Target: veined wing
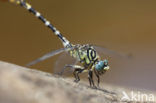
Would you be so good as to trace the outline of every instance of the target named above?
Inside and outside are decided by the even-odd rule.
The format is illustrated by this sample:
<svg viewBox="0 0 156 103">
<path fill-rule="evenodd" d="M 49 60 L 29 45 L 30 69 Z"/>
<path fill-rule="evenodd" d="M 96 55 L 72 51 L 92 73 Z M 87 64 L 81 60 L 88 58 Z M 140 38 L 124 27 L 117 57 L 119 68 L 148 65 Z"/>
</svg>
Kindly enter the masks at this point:
<svg viewBox="0 0 156 103">
<path fill-rule="evenodd" d="M 60 55 L 59 56 L 56 61 L 53 68 L 53 73 L 66 76 L 71 75 L 74 69 L 72 68 L 65 68 L 64 69 L 65 65 L 70 65 L 68 64 L 73 65 L 74 65 L 78 63 L 78 62 L 75 58 L 71 57 L 68 53 L 65 52 Z"/>
<path fill-rule="evenodd" d="M 100 47 L 102 46 L 93 45 L 93 47 L 97 50 L 99 54 L 103 54 L 108 55 L 111 57 L 113 56 L 114 57 L 126 59 L 128 59 L 132 56 L 130 54 L 126 54 L 117 52 L 109 49 L 108 48 Z"/>
<path fill-rule="evenodd" d="M 72 58 L 69 54 L 65 53 L 62 53 L 58 58 L 55 63 L 53 68 L 53 72 L 56 74 L 58 74 L 62 72 L 63 72 L 63 75 L 66 76 L 71 75 L 74 69 L 75 68 L 64 68 L 65 65 L 70 65 L 68 64 L 73 65 L 78 63 L 78 61 L 74 58 Z M 104 54 L 105 54 L 107 58 L 107 56 L 111 57 L 128 59 L 129 57 L 128 55 L 114 51 L 107 48 L 104 48 L 100 46 L 96 46 L 94 45 L 92 46 L 96 49 L 99 54 L 101 54 L 100 56 Z"/>
<path fill-rule="evenodd" d="M 53 51 L 50 52 L 35 60 L 27 64 L 26 66 L 30 66 L 42 61 L 49 58 L 53 56 L 61 53 L 67 50 L 68 49 L 70 48 L 63 48 Z"/>
</svg>

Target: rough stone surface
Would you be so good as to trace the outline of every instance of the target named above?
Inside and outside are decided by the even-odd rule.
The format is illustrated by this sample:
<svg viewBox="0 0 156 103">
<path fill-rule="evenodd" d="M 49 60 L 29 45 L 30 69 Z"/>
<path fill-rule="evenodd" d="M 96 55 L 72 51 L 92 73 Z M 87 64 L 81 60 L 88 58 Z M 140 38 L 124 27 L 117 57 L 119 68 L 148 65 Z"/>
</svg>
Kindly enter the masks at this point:
<svg viewBox="0 0 156 103">
<path fill-rule="evenodd" d="M 0 61 L 0 103 L 134 103 L 131 101 L 132 102 L 124 101 L 125 102 L 120 101 L 121 97 L 121 92 L 122 88 L 115 87 L 107 85 L 106 84 L 105 89 L 95 89 L 88 87 L 88 82 L 86 83 L 81 81 L 80 83 L 74 83 L 72 79 L 68 78 L 63 78 L 58 76 L 27 68 L 8 63 Z M 124 89 L 124 90 L 128 92 L 128 90 Z"/>
</svg>

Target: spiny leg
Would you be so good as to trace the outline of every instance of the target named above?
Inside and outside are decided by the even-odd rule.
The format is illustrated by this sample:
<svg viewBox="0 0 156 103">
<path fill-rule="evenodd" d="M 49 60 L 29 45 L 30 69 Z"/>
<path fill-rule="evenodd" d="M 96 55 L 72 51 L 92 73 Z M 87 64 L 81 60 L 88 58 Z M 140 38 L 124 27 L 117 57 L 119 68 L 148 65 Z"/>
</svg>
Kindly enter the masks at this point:
<svg viewBox="0 0 156 103">
<path fill-rule="evenodd" d="M 73 65 L 74 70 L 73 74 L 75 78 L 74 82 L 76 82 L 76 83 L 80 81 L 79 73 L 85 72 L 85 68 L 81 66 L 77 65 Z"/>
<path fill-rule="evenodd" d="M 91 81 L 89 73 L 88 74 L 88 78 L 90 86 L 90 88 L 92 84 Z"/>
<path fill-rule="evenodd" d="M 90 82 L 90 88 L 92 85 L 95 89 L 96 87 L 94 84 L 93 77 L 93 73 L 90 69 L 89 71 L 88 74 L 89 84 Z"/>
<path fill-rule="evenodd" d="M 74 69 L 73 66 L 74 65 L 70 65 L 68 64 L 66 65 L 65 65 L 61 72 L 57 73 L 60 75 L 64 75 L 63 74 L 66 68 L 69 68 Z"/>
<path fill-rule="evenodd" d="M 86 69 L 80 68 L 76 68 L 73 73 L 73 74 L 75 78 L 74 82 L 76 82 L 76 83 L 80 81 L 79 74 L 80 73 L 81 73 Z"/>
<path fill-rule="evenodd" d="M 73 81 L 77 82 L 80 81 L 79 74 L 80 73 L 81 73 L 85 70 L 84 67 L 77 65 L 65 65 L 63 69 L 59 74 L 62 75 L 63 74 L 65 69 L 68 68 L 74 69 L 73 76 L 74 74 L 75 80 Z"/>
<path fill-rule="evenodd" d="M 98 82 L 97 86 L 99 87 L 100 81 L 100 77 L 96 70 L 94 68 L 94 72 L 98 80 Z"/>
</svg>

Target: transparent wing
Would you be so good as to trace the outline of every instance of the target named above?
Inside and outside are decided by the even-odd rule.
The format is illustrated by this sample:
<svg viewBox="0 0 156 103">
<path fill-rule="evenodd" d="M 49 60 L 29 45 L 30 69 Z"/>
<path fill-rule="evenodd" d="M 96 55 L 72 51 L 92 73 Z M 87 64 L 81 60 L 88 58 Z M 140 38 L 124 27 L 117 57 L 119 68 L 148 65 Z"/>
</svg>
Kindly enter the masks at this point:
<svg viewBox="0 0 156 103">
<path fill-rule="evenodd" d="M 64 66 L 69 64 L 72 65 L 77 64 L 78 62 L 77 60 L 71 57 L 68 53 L 65 52 L 61 54 L 56 61 L 53 68 L 53 72 L 56 74 L 58 74 L 62 72 L 63 71 L 64 71 L 63 75 L 66 76 L 71 75 L 74 69 L 70 68 L 68 68 L 64 69 Z M 97 51 L 101 58 L 102 55 L 102 58 L 106 58 L 107 60 L 107 57 L 117 58 L 118 62 L 122 62 L 118 59 L 121 58 L 119 59 L 124 58 L 126 59 L 129 58 L 129 55 L 128 55 L 114 51 L 107 48 L 106 48 L 99 46 L 93 45 L 93 46 Z"/>
<path fill-rule="evenodd" d="M 130 54 L 126 54 L 117 52 L 109 49 L 108 48 L 100 47 L 102 46 L 93 45 L 93 47 L 97 50 L 98 54 L 102 54 L 100 55 L 104 54 L 109 56 L 110 57 L 114 57 L 119 58 L 128 59 L 132 56 Z"/>
<path fill-rule="evenodd" d="M 62 48 L 57 50 L 56 50 L 48 53 L 37 59 L 27 64 L 26 66 L 30 66 L 42 61 L 49 58 L 53 56 L 61 53 L 68 49 L 69 48 Z"/>
<path fill-rule="evenodd" d="M 53 68 L 53 73 L 58 74 L 60 74 L 62 71 L 64 76 L 68 76 L 71 75 L 74 69 L 70 68 L 65 68 L 64 70 L 65 65 L 69 65 L 67 64 L 74 65 L 78 63 L 78 62 L 75 58 L 71 57 L 68 53 L 65 52 L 61 54 L 56 61 Z"/>
<path fill-rule="evenodd" d="M 105 59 L 107 59 L 109 61 L 109 65 L 113 70 L 115 67 L 115 70 L 121 70 L 125 68 L 130 67 L 128 66 L 132 63 L 130 63 L 132 59 L 132 55 L 118 52 L 112 50 L 107 48 L 105 48 L 98 46 L 94 46 L 94 47 L 98 53 L 102 60 Z"/>
</svg>

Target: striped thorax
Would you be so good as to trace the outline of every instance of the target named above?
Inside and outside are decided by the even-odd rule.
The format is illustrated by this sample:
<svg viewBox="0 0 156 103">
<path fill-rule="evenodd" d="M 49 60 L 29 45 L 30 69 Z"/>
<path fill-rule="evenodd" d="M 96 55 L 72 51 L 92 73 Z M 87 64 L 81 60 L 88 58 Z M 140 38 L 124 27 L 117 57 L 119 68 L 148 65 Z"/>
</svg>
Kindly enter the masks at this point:
<svg viewBox="0 0 156 103">
<path fill-rule="evenodd" d="M 78 44 L 74 46 L 74 49 L 69 51 L 70 55 L 75 58 L 79 61 L 80 61 L 80 64 L 81 62 L 84 66 L 88 66 L 94 64 L 99 58 L 99 57 L 96 51 L 93 47 L 94 46 L 88 45 L 82 45 Z"/>
</svg>

